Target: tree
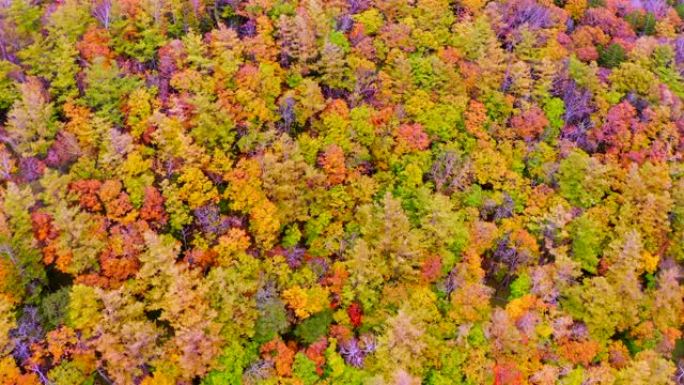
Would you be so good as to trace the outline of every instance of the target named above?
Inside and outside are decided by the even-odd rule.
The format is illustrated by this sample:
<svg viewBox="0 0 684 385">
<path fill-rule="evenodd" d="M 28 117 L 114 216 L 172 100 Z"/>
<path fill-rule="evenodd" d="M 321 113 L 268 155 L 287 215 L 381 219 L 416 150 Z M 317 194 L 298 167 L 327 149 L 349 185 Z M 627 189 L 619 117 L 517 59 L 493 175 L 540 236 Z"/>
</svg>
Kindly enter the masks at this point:
<svg viewBox="0 0 684 385">
<path fill-rule="evenodd" d="M 656 353 L 652 351 L 644 351 L 637 354 L 634 361 L 627 367 L 619 372 L 616 378 L 616 384 L 620 385 L 625 384 L 633 384 L 637 385 L 644 384 L 664 385 L 672 383 L 672 375 L 674 372 L 674 365 L 669 361 L 662 358 Z"/>
<path fill-rule="evenodd" d="M 656 77 L 648 70 L 634 63 L 623 62 L 613 72 L 610 77 L 613 87 L 616 91 L 625 93 L 630 92 L 635 92 L 641 95 L 647 95 L 656 85 Z"/>
<path fill-rule="evenodd" d="M 333 89 L 344 89 L 351 90 L 353 82 L 353 75 L 350 69 L 346 66 L 344 50 L 337 45 L 327 41 L 323 47 L 318 65 L 318 69 L 322 74 L 321 83 Z"/>
<path fill-rule="evenodd" d="M 144 234 L 147 251 L 140 255 L 141 267 L 136 276 L 138 280 L 145 284 L 137 286 L 136 291 L 144 295 L 146 301 L 144 309 L 148 311 L 160 311 L 159 320 L 168 323 L 173 332 L 172 338 L 165 341 L 163 348 L 165 353 L 173 356 L 172 362 L 179 370 L 177 376 L 185 380 L 204 375 L 211 369 L 214 361 L 220 353 L 223 342 L 219 335 L 221 327 L 216 321 L 217 313 L 210 305 L 208 287 L 195 285 L 196 274 L 175 263 L 178 252 L 178 244 L 169 237 L 161 237 L 149 231 Z"/>
<path fill-rule="evenodd" d="M 218 193 L 212 183 L 204 174 L 200 169 L 194 167 L 190 167 L 183 170 L 183 171 L 178 179 L 178 181 L 181 186 L 178 191 L 179 198 L 187 202 L 188 206 L 192 209 L 198 208 L 210 202 L 216 203 L 218 199 Z"/>
<path fill-rule="evenodd" d="M 598 62 L 602 67 L 613 68 L 618 67 L 626 58 L 625 50 L 621 45 L 613 43 L 606 47 L 599 47 L 599 58 Z"/>
<path fill-rule="evenodd" d="M 429 147 L 430 141 L 427 135 L 422 129 L 421 125 L 417 124 L 410 125 L 410 123 L 399 127 L 396 133 L 398 144 L 398 152 L 411 151 L 411 150 L 416 151 L 424 150 Z"/>
<path fill-rule="evenodd" d="M 193 99 L 193 103 L 196 113 L 192 120 L 193 127 L 190 133 L 196 143 L 200 143 L 209 149 L 218 148 L 226 150 L 230 148 L 235 139 L 235 132 L 234 128 L 235 124 L 230 115 L 222 109 L 220 103 L 208 95 L 198 94 Z"/>
<path fill-rule="evenodd" d="M 284 377 L 289 377 L 292 373 L 292 366 L 296 353 L 292 344 L 288 345 L 279 338 L 277 338 L 261 346 L 262 355 L 268 360 L 274 362 L 277 375 Z"/>
<path fill-rule="evenodd" d="M 424 359 L 423 354 L 427 348 L 425 339 L 423 325 L 405 310 L 402 309 L 394 316 L 388 320 L 386 332 L 379 338 L 377 352 L 378 359 L 390 360 L 391 362 L 386 362 L 388 373 L 394 373 L 402 368 L 411 368 L 417 371 Z"/>
<path fill-rule="evenodd" d="M 2 258 L 4 268 L 9 268 L 11 273 L 9 281 L 15 281 L 17 286 L 11 286 L 10 292 L 16 300 L 32 303 L 37 302 L 41 293 L 41 287 L 45 284 L 46 277 L 44 269 L 41 263 L 41 256 L 39 250 L 35 246 L 29 209 L 35 204 L 35 199 L 30 187 L 26 186 L 21 188 L 15 184 L 10 182 L 5 189 L 2 208 L 4 213 L 5 226 L 0 233 L 0 254 Z"/>
<path fill-rule="evenodd" d="M 63 202 L 54 207 L 53 223 L 59 235 L 53 242 L 58 256 L 64 258 L 58 266 L 62 271 L 75 275 L 87 272 L 98 267 L 97 256 L 105 248 L 106 233 L 103 228 L 102 218 L 93 216 L 86 212 L 81 211 L 76 207 L 70 208 Z"/>
<path fill-rule="evenodd" d="M 0 60 L 0 74 L 2 74 L 0 82 L 0 106 L 0 113 L 5 114 L 19 96 L 11 75 L 13 71 L 16 71 L 16 66 L 11 62 L 4 60 Z"/>
<path fill-rule="evenodd" d="M 573 204 L 580 207 L 586 208 L 597 205 L 606 193 L 609 187 L 609 180 L 606 179 L 607 170 L 606 166 L 600 165 L 596 159 L 588 156 L 587 154 L 581 151 L 573 151 L 567 158 L 563 159 L 560 163 L 557 176 L 561 195 L 567 199 Z"/>
<path fill-rule="evenodd" d="M 81 285 L 75 285 L 70 289 L 69 300 L 69 309 L 67 315 L 67 324 L 71 327 L 80 331 L 87 337 L 91 336 L 98 324 L 101 317 L 100 311 L 103 307 L 99 296 L 95 289 L 89 286 Z"/>
<path fill-rule="evenodd" d="M 53 106 L 49 101 L 39 80 L 30 76 L 19 88 L 22 97 L 15 102 L 8 115 L 7 131 L 9 138 L 9 144 L 24 156 L 42 155 L 46 152 L 59 129 L 59 123 L 55 121 Z"/>
<path fill-rule="evenodd" d="M 4 356 L 13 349 L 9 334 L 11 329 L 12 329 L 16 326 L 16 322 L 13 311 L 13 305 L 10 297 L 3 293 L 0 297 L 0 308 L 2 316 L 0 319 L 0 353 Z"/>
<path fill-rule="evenodd" d="M 605 237 L 605 231 L 600 221 L 595 217 L 585 214 L 573 221 L 571 228 L 572 246 L 573 258 L 577 259 L 581 264 L 583 269 L 591 273 L 596 273 L 596 269 L 599 262 L 599 259 Z"/>
<path fill-rule="evenodd" d="M 164 226 L 169 218 L 164 209 L 164 199 L 157 189 L 151 186 L 145 188 L 143 205 L 140 210 L 140 218 L 159 226 Z"/>
<path fill-rule="evenodd" d="M 324 310 L 328 304 L 328 293 L 325 289 L 318 286 L 308 289 L 303 288 L 299 286 L 294 286 L 283 291 L 282 297 L 286 304 L 294 311 L 298 318 L 305 319 L 309 317 L 313 314 Z"/>
<path fill-rule="evenodd" d="M 516 130 L 518 136 L 527 141 L 531 141 L 539 137 L 543 133 L 545 128 L 548 126 L 549 122 L 545 115 L 539 108 L 535 106 L 524 112 L 511 118 L 511 124 L 514 130 Z"/>
<path fill-rule="evenodd" d="M 93 344 L 95 349 L 99 353 L 101 365 L 106 371 L 108 378 L 119 383 L 127 383 L 141 377 L 145 364 L 154 360 L 161 354 L 158 342 L 162 334 L 155 324 L 146 317 L 144 304 L 134 298 L 132 293 L 124 288 L 101 293 L 99 305 L 103 311 L 98 312 L 99 317 L 92 319 L 95 329 L 96 338 Z"/>
<path fill-rule="evenodd" d="M 344 152 L 338 145 L 331 145 L 319 158 L 319 162 L 325 172 L 328 176 L 328 182 L 332 185 L 338 184 L 344 181 L 346 174 L 346 169 L 344 159 Z"/>
<path fill-rule="evenodd" d="M 250 228 L 253 230 L 256 241 L 267 249 L 273 245 L 280 230 L 280 223 L 276 215 L 277 208 L 265 195 L 261 187 L 262 183 L 260 179 L 261 173 L 258 164 L 255 159 L 250 159 L 244 158 L 239 161 L 235 169 L 231 170 L 227 178 L 230 183 L 229 187 L 225 190 L 225 196 L 232 200 L 230 204 L 232 209 L 249 213 L 250 217 Z"/>
<path fill-rule="evenodd" d="M 294 360 L 293 367 L 293 376 L 301 380 L 303 384 L 308 385 L 312 385 L 316 383 L 319 379 L 319 378 L 316 372 L 316 366 L 314 362 L 313 362 L 302 353 L 297 353 Z"/>
<path fill-rule="evenodd" d="M 135 78 L 123 76 L 118 66 L 115 62 L 107 62 L 104 57 L 99 57 L 94 59 L 93 63 L 87 68 L 85 75 L 85 80 L 87 84 L 87 88 L 84 97 L 84 101 L 88 107 L 94 109 L 97 115 L 115 124 L 120 124 L 123 120 L 123 115 L 119 108 L 125 97 L 135 89 L 139 88 L 140 84 Z"/>
</svg>

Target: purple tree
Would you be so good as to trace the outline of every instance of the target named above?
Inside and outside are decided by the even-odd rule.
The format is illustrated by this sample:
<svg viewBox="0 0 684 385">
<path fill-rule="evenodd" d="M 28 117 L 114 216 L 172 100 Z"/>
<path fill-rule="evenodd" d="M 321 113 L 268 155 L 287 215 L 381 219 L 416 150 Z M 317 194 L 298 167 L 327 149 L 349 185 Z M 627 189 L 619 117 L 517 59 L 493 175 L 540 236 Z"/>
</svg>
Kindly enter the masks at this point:
<svg viewBox="0 0 684 385">
<path fill-rule="evenodd" d="M 279 107 L 279 111 L 281 116 L 281 120 L 279 123 L 279 127 L 281 131 L 286 132 L 290 132 L 295 122 L 295 101 L 293 97 L 287 96 L 281 103 Z"/>
<path fill-rule="evenodd" d="M 356 76 L 356 81 L 354 90 L 351 96 L 350 105 L 353 106 L 357 106 L 365 102 L 373 105 L 375 95 L 376 95 L 378 88 L 378 79 L 376 74 L 374 71 L 366 70 L 358 70 Z"/>
<path fill-rule="evenodd" d="M 533 0 L 513 0 L 502 5 L 500 9 L 502 17 L 502 24 L 498 31 L 500 37 L 509 37 L 520 27 L 525 26 L 532 30 L 543 28 L 548 28 L 554 25 L 555 19 L 551 10 L 540 3 Z"/>
<path fill-rule="evenodd" d="M 669 8 L 669 6 L 666 1 L 662 0 L 631 0 L 631 4 L 636 8 L 641 9 L 647 13 L 653 13 L 656 17 L 661 18 L 665 16 Z"/>
<path fill-rule="evenodd" d="M 257 31 L 257 26 L 255 20 L 250 18 L 241 25 L 238 28 L 238 34 L 241 38 L 248 37 L 253 37 L 256 35 Z"/>
<path fill-rule="evenodd" d="M 305 251 L 306 250 L 302 247 L 295 246 L 284 251 L 284 255 L 286 259 L 288 266 L 292 269 L 298 269 L 302 264 Z"/>
<path fill-rule="evenodd" d="M 680 64 L 684 63 L 684 36 L 679 36 L 674 42 L 675 58 L 676 64 Z"/>
<path fill-rule="evenodd" d="M 361 368 L 363 366 L 365 357 L 365 353 L 360 347 L 357 338 L 352 338 L 339 344 L 339 351 L 346 363 L 357 368 Z"/>
<path fill-rule="evenodd" d="M 27 157 L 19 159 L 19 168 L 21 177 L 27 182 L 31 182 L 41 177 L 43 173 L 45 168 L 45 164 L 41 161 L 35 157 Z"/>
<path fill-rule="evenodd" d="M 230 227 L 229 219 L 221 215 L 219 207 L 215 205 L 210 204 L 198 208 L 194 210 L 194 214 L 197 224 L 204 233 L 209 234 L 221 235 L 227 231 Z"/>
<path fill-rule="evenodd" d="M 567 124 L 576 124 L 588 119 L 590 114 L 594 111 L 591 105 L 592 96 L 590 91 L 579 87 L 574 80 L 567 78 L 558 78 L 554 85 L 554 95 L 562 98 L 565 105 L 565 112 L 564 119 Z"/>
<path fill-rule="evenodd" d="M 19 363 L 23 363 L 31 357 L 31 346 L 36 343 L 40 342 L 43 338 L 44 334 L 37 307 L 28 306 L 23 309 L 23 313 L 19 319 L 16 328 L 11 330 L 9 333 L 14 345 L 13 355 Z"/>
<path fill-rule="evenodd" d="M 336 25 L 336 29 L 339 31 L 346 33 L 350 31 L 351 30 L 354 23 L 352 16 L 347 14 L 344 14 L 338 18 Z"/>
<path fill-rule="evenodd" d="M 361 12 L 362 12 L 369 8 L 370 4 L 370 0 L 348 0 L 349 7 L 349 11 L 351 14 L 355 14 Z"/>
<path fill-rule="evenodd" d="M 59 133 L 55 141 L 48 151 L 45 161 L 47 166 L 55 168 L 61 168 L 74 161 L 77 160 L 81 152 L 78 142 L 75 136 L 68 132 L 64 131 Z"/>
<path fill-rule="evenodd" d="M 112 0 L 100 0 L 95 3 L 92 11 L 93 17 L 99 21 L 105 29 L 109 29 L 109 25 L 111 20 L 111 14 Z"/>
</svg>

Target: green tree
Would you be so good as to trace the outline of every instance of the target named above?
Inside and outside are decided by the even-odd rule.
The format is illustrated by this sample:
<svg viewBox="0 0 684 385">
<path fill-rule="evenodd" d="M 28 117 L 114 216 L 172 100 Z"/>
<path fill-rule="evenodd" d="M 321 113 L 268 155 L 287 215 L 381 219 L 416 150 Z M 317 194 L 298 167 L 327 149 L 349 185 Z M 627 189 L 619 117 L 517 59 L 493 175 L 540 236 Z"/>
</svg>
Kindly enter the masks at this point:
<svg viewBox="0 0 684 385">
<path fill-rule="evenodd" d="M 593 206 L 600 202 L 608 190 L 610 181 L 607 177 L 608 170 L 606 166 L 602 165 L 599 161 L 580 150 L 574 150 L 564 159 L 560 163 L 558 170 L 557 177 L 561 195 L 574 205 L 585 208 Z"/>
<path fill-rule="evenodd" d="M 605 232 L 601 223 L 590 215 L 585 214 L 574 220 L 571 225 L 570 232 L 572 240 L 572 254 L 574 259 L 581 263 L 582 268 L 590 273 L 595 274 L 605 237 Z"/>
<path fill-rule="evenodd" d="M 83 99 L 87 106 L 95 110 L 97 115 L 115 124 L 121 124 L 123 121 L 123 115 L 120 108 L 126 96 L 141 85 L 135 78 L 122 75 L 116 62 L 107 62 L 105 58 L 101 57 L 97 57 L 89 67 L 85 70 L 85 78 L 87 85 Z"/>
<path fill-rule="evenodd" d="M 82 285 L 75 285 L 71 287 L 69 297 L 69 305 L 67 315 L 67 324 L 72 328 L 80 330 L 87 337 L 91 336 L 96 327 L 97 327 L 102 316 L 100 313 L 103 305 L 97 292 L 93 287 Z"/>
<path fill-rule="evenodd" d="M 21 98 L 15 102 L 7 117 L 7 125 L 6 129 L 10 140 L 10 145 L 18 152 L 25 156 L 44 155 L 61 126 L 56 119 L 53 104 L 49 102 L 39 79 L 32 77 L 19 86 Z"/>
<path fill-rule="evenodd" d="M 19 287 L 13 287 L 12 294 L 16 295 L 18 299 L 27 303 L 35 303 L 39 301 L 43 285 L 46 283 L 46 276 L 41 259 L 41 255 L 34 241 L 30 214 L 29 210 L 36 202 L 30 186 L 20 187 L 10 182 L 5 189 L 2 203 L 2 207 L 7 223 L 7 228 L 0 233 L 0 257 L 12 267 L 15 273 L 7 278 L 11 281 L 15 279 Z"/>
</svg>

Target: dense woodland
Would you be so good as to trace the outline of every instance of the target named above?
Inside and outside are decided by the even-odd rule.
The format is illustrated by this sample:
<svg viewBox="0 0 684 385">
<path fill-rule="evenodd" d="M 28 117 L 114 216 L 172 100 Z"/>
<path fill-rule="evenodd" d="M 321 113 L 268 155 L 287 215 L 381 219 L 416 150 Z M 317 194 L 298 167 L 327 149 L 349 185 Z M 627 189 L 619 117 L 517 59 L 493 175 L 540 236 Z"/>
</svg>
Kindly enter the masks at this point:
<svg viewBox="0 0 684 385">
<path fill-rule="evenodd" d="M 684 383 L 683 303 L 684 219 L 684 4 L 673 0 L 0 0 L 0 385 L 276 385 L 493 385 L 671 385 Z"/>
</svg>

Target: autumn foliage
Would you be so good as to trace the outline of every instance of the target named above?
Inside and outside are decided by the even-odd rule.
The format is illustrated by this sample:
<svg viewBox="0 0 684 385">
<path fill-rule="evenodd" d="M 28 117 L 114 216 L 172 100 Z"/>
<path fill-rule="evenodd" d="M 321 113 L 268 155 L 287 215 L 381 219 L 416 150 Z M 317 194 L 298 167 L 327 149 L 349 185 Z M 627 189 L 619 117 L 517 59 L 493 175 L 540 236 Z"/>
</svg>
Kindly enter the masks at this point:
<svg viewBox="0 0 684 385">
<path fill-rule="evenodd" d="M 677 0 L 0 0 L 0 385 L 681 385 L 684 380 L 684 279 L 684 4 Z"/>
</svg>

